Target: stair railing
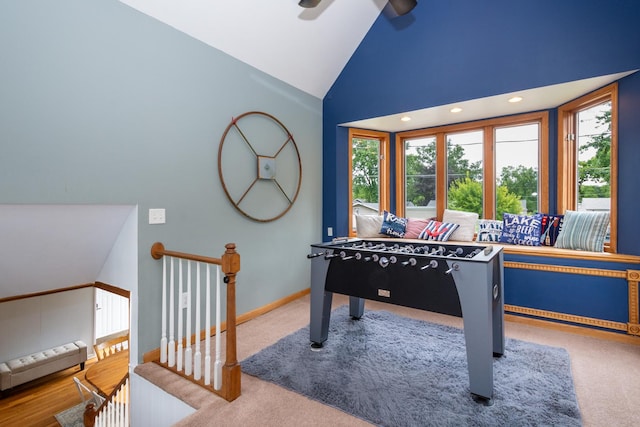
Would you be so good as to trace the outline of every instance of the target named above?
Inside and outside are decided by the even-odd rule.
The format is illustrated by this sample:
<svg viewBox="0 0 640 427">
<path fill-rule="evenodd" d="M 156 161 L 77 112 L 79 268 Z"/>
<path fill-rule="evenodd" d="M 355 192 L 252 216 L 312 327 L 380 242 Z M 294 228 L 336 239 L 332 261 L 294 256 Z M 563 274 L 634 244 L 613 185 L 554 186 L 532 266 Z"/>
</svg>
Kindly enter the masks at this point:
<svg viewBox="0 0 640 427">
<path fill-rule="evenodd" d="M 225 245 L 226 250 L 221 258 L 213 258 L 197 255 L 165 250 L 163 243 L 157 242 L 152 245 L 151 254 L 153 259 L 163 259 L 162 298 L 162 322 L 160 344 L 160 359 L 155 362 L 230 401 L 240 396 L 241 390 L 241 368 L 237 360 L 236 329 L 236 275 L 240 268 L 240 256 L 232 243 Z M 226 285 L 226 361 L 221 360 L 221 335 L 223 328 L 220 319 L 221 308 L 220 287 L 220 269 L 224 275 L 223 281 Z M 215 279 L 215 328 L 211 323 L 211 308 L 212 269 Z M 215 333 L 215 361 L 211 362 L 211 335 Z M 204 364 L 202 360 L 201 342 L 204 334 Z M 193 319 L 195 326 L 195 334 L 191 329 Z M 195 297 L 191 294 L 195 286 Z M 204 315 L 200 310 L 204 304 Z M 213 382 L 210 378 L 213 369 Z"/>
<path fill-rule="evenodd" d="M 97 409 L 93 402 L 88 403 L 83 414 L 83 423 L 85 427 L 130 427 L 129 383 L 129 373 L 127 373 L 118 384 L 111 393 Z"/>
</svg>

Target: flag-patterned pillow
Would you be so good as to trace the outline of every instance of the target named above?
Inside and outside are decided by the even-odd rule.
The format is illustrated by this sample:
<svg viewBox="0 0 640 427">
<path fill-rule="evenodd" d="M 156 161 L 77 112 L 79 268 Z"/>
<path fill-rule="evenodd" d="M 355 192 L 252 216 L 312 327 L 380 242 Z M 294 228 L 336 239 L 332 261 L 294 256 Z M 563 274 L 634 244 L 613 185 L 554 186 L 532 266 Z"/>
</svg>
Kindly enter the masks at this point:
<svg viewBox="0 0 640 427">
<path fill-rule="evenodd" d="M 438 220 L 431 220 L 427 225 L 421 232 L 418 237 L 420 239 L 426 240 L 443 241 L 447 241 L 453 233 L 459 226 L 458 224 L 436 221 Z"/>
</svg>

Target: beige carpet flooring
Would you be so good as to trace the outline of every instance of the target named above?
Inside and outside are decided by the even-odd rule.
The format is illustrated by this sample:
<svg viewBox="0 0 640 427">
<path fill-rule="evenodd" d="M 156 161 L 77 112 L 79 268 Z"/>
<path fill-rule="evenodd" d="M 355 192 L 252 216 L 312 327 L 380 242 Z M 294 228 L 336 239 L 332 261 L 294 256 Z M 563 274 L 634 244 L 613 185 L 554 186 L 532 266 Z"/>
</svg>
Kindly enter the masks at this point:
<svg viewBox="0 0 640 427">
<path fill-rule="evenodd" d="M 585 427 L 596 426 L 636 427 L 640 425 L 640 337 L 637 344 L 624 343 L 513 322 L 506 322 L 506 336 L 514 338 L 567 349 L 570 355 L 577 397 Z M 178 423 L 180 427 L 223 426 L 369 426 L 369 423 L 274 385 L 244 374 L 242 376 L 242 395 L 231 404 L 185 380 L 176 381 L 175 375 L 149 363 L 137 367 L 136 372 L 197 408 L 197 412 Z M 309 295 L 239 326 L 237 330 L 238 357 L 240 361 L 309 323 Z M 462 327 L 462 320 L 458 318 L 375 302 L 366 301 L 365 310 L 387 310 L 405 316 L 453 326 Z M 334 295 L 333 307 L 348 303 L 347 297 Z"/>
</svg>

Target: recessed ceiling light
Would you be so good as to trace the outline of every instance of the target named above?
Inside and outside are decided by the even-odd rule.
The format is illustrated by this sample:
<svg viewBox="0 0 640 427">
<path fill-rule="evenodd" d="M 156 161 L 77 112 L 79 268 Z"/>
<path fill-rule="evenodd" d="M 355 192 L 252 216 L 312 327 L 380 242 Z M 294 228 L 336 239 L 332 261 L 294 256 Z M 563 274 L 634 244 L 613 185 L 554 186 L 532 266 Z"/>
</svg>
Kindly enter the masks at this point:
<svg viewBox="0 0 640 427">
<path fill-rule="evenodd" d="M 462 111 L 462 108 L 458 107 L 455 107 L 451 109 L 450 112 L 454 113 L 458 113 Z"/>
<path fill-rule="evenodd" d="M 522 97 L 518 96 L 514 96 L 507 101 L 511 103 L 516 103 L 522 101 L 523 99 Z"/>
<path fill-rule="evenodd" d="M 402 116 L 400 120 L 404 122 L 407 122 L 411 120 L 411 117 L 407 116 Z"/>
</svg>

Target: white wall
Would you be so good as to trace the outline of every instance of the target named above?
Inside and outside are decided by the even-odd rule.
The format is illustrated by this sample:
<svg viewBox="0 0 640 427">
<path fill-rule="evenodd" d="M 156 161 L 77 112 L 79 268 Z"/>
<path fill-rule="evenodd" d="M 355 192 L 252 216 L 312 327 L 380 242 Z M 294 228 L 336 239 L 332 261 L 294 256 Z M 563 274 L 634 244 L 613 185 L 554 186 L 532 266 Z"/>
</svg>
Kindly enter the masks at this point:
<svg viewBox="0 0 640 427">
<path fill-rule="evenodd" d="M 162 390 L 153 384 L 133 372 L 130 376 L 130 396 L 131 402 L 136 402 L 131 407 L 131 425 L 134 426 L 144 427 L 148 426 L 159 427 L 170 426 L 197 411 L 185 403 Z"/>
<path fill-rule="evenodd" d="M 88 352 L 92 354 L 94 310 L 93 311 L 94 291 L 93 287 L 88 287 L 75 290 L 0 303 L 0 362 L 78 340 L 84 341 L 88 347 Z"/>
<path fill-rule="evenodd" d="M 131 291 L 129 300 L 130 336 L 129 344 L 130 360 L 134 361 L 133 365 L 137 365 L 138 355 L 138 274 L 138 207 L 132 206 L 131 211 L 120 232 L 113 246 L 105 263 L 96 280 L 108 284 Z"/>
</svg>

